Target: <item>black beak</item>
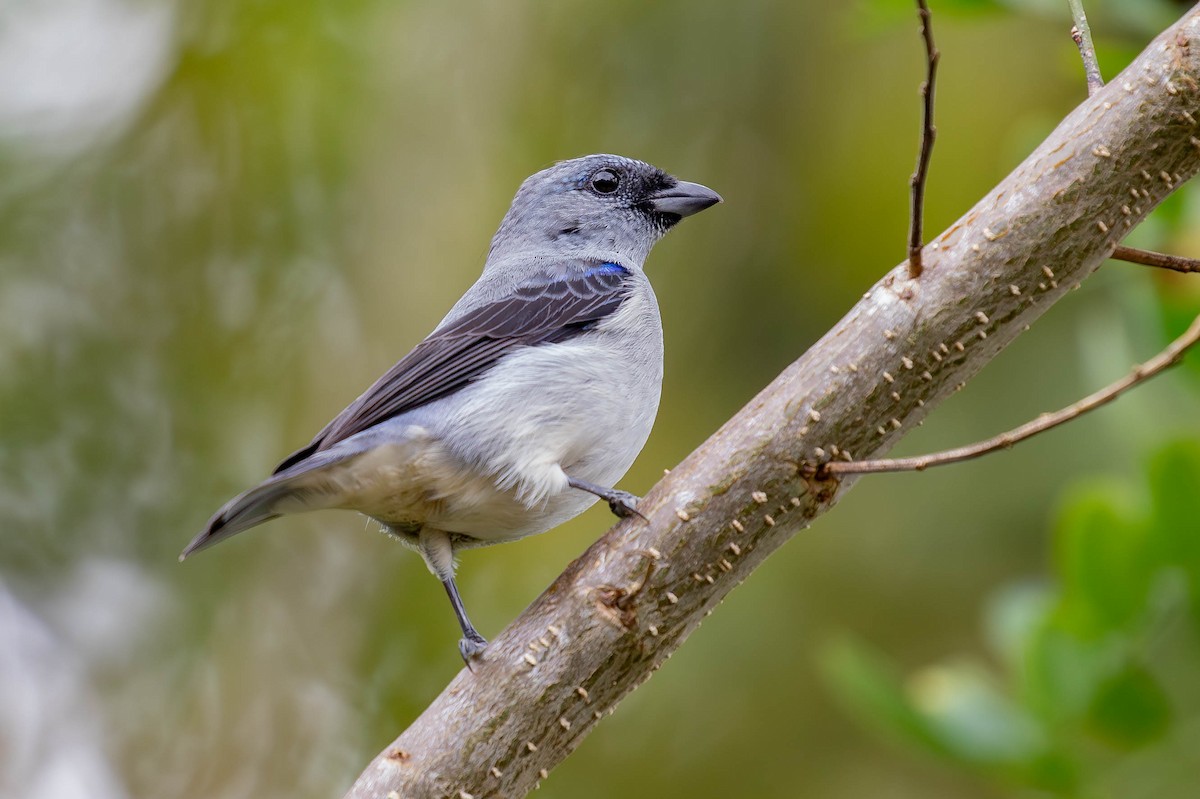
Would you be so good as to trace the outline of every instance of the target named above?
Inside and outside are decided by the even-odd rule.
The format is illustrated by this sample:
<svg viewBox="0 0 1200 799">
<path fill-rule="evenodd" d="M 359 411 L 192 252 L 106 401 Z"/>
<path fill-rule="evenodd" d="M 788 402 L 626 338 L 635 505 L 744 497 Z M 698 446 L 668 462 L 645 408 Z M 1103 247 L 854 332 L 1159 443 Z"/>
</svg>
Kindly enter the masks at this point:
<svg viewBox="0 0 1200 799">
<path fill-rule="evenodd" d="M 700 184 L 683 181 L 678 181 L 675 185 L 660 190 L 649 196 L 649 204 L 657 212 L 683 217 L 692 215 L 721 202 L 722 197 L 712 190 Z"/>
</svg>

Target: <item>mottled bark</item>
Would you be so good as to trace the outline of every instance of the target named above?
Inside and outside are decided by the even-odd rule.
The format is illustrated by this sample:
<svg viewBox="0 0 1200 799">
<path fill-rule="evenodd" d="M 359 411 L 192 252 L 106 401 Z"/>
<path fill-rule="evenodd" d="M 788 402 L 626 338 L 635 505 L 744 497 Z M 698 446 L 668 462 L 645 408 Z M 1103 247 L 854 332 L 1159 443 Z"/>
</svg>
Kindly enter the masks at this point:
<svg viewBox="0 0 1200 799">
<path fill-rule="evenodd" d="M 813 481 L 806 466 L 831 458 L 879 456 L 1103 261 L 1131 229 L 1200 167 L 1200 7 L 1157 38 L 1125 71 L 1072 112 L 1040 147 L 971 210 L 927 246 L 922 276 L 911 281 L 903 264 L 884 276 L 834 328 L 656 486 L 639 507 L 649 520 L 626 519 L 596 542 L 493 642 L 472 673 L 464 670 L 415 722 L 372 762 L 348 794 L 351 799 L 398 797 L 523 796 L 584 739 L 600 718 L 653 673 L 708 613 L 766 557 L 833 504 L 853 481 Z"/>
</svg>

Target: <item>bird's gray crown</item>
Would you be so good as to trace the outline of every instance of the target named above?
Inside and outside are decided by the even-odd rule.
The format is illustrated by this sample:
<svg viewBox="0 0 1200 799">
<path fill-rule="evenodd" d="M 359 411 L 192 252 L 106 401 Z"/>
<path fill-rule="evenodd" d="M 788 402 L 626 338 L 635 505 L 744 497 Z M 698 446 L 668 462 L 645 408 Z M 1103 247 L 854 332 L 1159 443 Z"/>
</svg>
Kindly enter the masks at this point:
<svg viewBox="0 0 1200 799">
<path fill-rule="evenodd" d="M 493 239 L 488 261 L 505 259 L 510 253 L 554 252 L 560 255 L 614 257 L 627 266 L 641 267 L 653 244 L 683 217 L 720 201 L 720 196 L 705 187 L 684 182 L 645 162 L 611 154 L 597 154 L 560 162 L 525 179 Z"/>
</svg>

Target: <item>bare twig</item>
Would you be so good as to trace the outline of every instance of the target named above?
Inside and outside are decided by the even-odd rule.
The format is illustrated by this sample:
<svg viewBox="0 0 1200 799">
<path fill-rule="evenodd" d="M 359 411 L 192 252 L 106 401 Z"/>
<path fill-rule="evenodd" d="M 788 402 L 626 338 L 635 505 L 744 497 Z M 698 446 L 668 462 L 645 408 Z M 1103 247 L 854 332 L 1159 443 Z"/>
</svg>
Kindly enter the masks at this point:
<svg viewBox="0 0 1200 799">
<path fill-rule="evenodd" d="M 908 471 L 922 471 L 930 467 L 960 462 L 1003 449 L 1077 418 L 1114 400 L 1123 393 L 1178 363 L 1186 351 L 1200 340 L 1200 317 L 1196 317 L 1187 331 L 1156 356 L 1142 365 L 1135 367 L 1130 374 L 1068 407 L 1053 413 L 1044 414 L 1032 421 L 987 440 L 967 446 L 916 457 L 827 463 L 817 469 L 817 476 Z"/>
<path fill-rule="evenodd" d="M 911 209 L 908 249 L 908 274 L 910 278 L 917 278 L 922 274 L 923 222 L 923 203 L 929 163 L 936 134 L 936 129 L 933 123 L 936 69 L 941 55 L 935 45 L 931 28 L 931 14 L 924 0 L 917 0 L 918 9 L 927 58 L 927 76 L 920 89 L 923 101 L 923 123 L 917 167 L 910 179 L 911 195 Z"/>
<path fill-rule="evenodd" d="M 1099 67 L 1088 21 L 1082 5 L 1082 0 L 1067 0 L 1075 23 L 1071 31 L 1072 37 L 1078 47 L 1084 66 L 1089 96 L 1094 95 L 1104 84 Z"/>
<path fill-rule="evenodd" d="M 1147 266 L 1167 269 L 1183 273 L 1195 273 L 1200 272 L 1200 259 L 1196 259 L 1128 247 L 1119 244 L 1110 257 L 1114 259 Z"/>
</svg>

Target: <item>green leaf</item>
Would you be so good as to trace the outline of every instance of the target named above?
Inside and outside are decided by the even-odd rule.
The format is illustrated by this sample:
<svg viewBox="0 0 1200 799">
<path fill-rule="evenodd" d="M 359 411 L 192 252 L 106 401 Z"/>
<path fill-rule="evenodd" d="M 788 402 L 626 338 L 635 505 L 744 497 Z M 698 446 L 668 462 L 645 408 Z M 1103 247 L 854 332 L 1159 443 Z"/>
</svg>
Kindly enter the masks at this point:
<svg viewBox="0 0 1200 799">
<path fill-rule="evenodd" d="M 827 682 L 844 705 L 866 725 L 894 739 L 991 776 L 1014 777 L 1040 785 L 1070 785 L 1074 769 L 1064 757 L 1048 748 L 1045 734 L 1036 721 L 1006 696 L 982 666 L 965 662 L 925 668 L 903 683 L 890 663 L 858 641 L 846 637 L 824 648 L 820 663 Z"/>
<path fill-rule="evenodd" d="M 964 661 L 927 668 L 917 672 L 908 683 L 908 693 L 913 705 L 924 718 L 925 726 L 931 731 L 942 750 L 958 760 L 992 768 L 1010 768 L 1033 760 L 1045 749 L 1045 738 L 1035 721 L 1002 692 L 988 673 L 980 666 Z"/>
<path fill-rule="evenodd" d="M 1027 653 L 1033 639 L 1045 624 L 1048 615 L 1057 603 L 1057 593 L 1045 584 L 1027 581 L 999 589 L 987 603 L 984 616 L 985 631 L 988 642 L 1007 668 L 1020 673 L 1024 669 Z"/>
<path fill-rule="evenodd" d="M 1149 532 L 1160 565 L 1179 569 L 1187 577 L 1194 617 L 1200 620 L 1200 443 L 1190 440 L 1172 443 L 1155 454 L 1149 466 L 1152 519 Z"/>
<path fill-rule="evenodd" d="M 1023 676 L 1022 690 L 1027 706 L 1048 725 L 1056 727 L 1076 723 L 1085 716 L 1098 688 L 1121 664 L 1123 643 L 1114 637 L 1104 640 L 1079 638 L 1054 622 L 1049 622 L 1031 639 Z"/>
<path fill-rule="evenodd" d="M 1089 728 L 1108 743 L 1125 748 L 1134 748 L 1146 745 L 1163 736 L 1170 726 L 1172 715 L 1170 700 L 1156 678 L 1142 666 L 1130 665 L 1104 682 L 1099 686 L 1088 713 Z"/>
<path fill-rule="evenodd" d="M 937 752 L 943 753 L 922 716 L 913 708 L 902 688 L 898 674 L 890 662 L 858 640 L 846 636 L 823 646 L 820 656 L 819 666 L 823 676 L 837 698 L 864 724 L 906 743 Z"/>
<path fill-rule="evenodd" d="M 1110 481 L 1094 481 L 1079 489 L 1060 513 L 1055 533 L 1056 566 L 1062 583 L 1061 603 L 1057 622 L 1081 637 L 1094 638 L 1133 625 L 1144 609 L 1146 596 L 1156 564 L 1147 540 L 1147 531 L 1134 509 L 1136 504 L 1126 486 Z"/>
</svg>

